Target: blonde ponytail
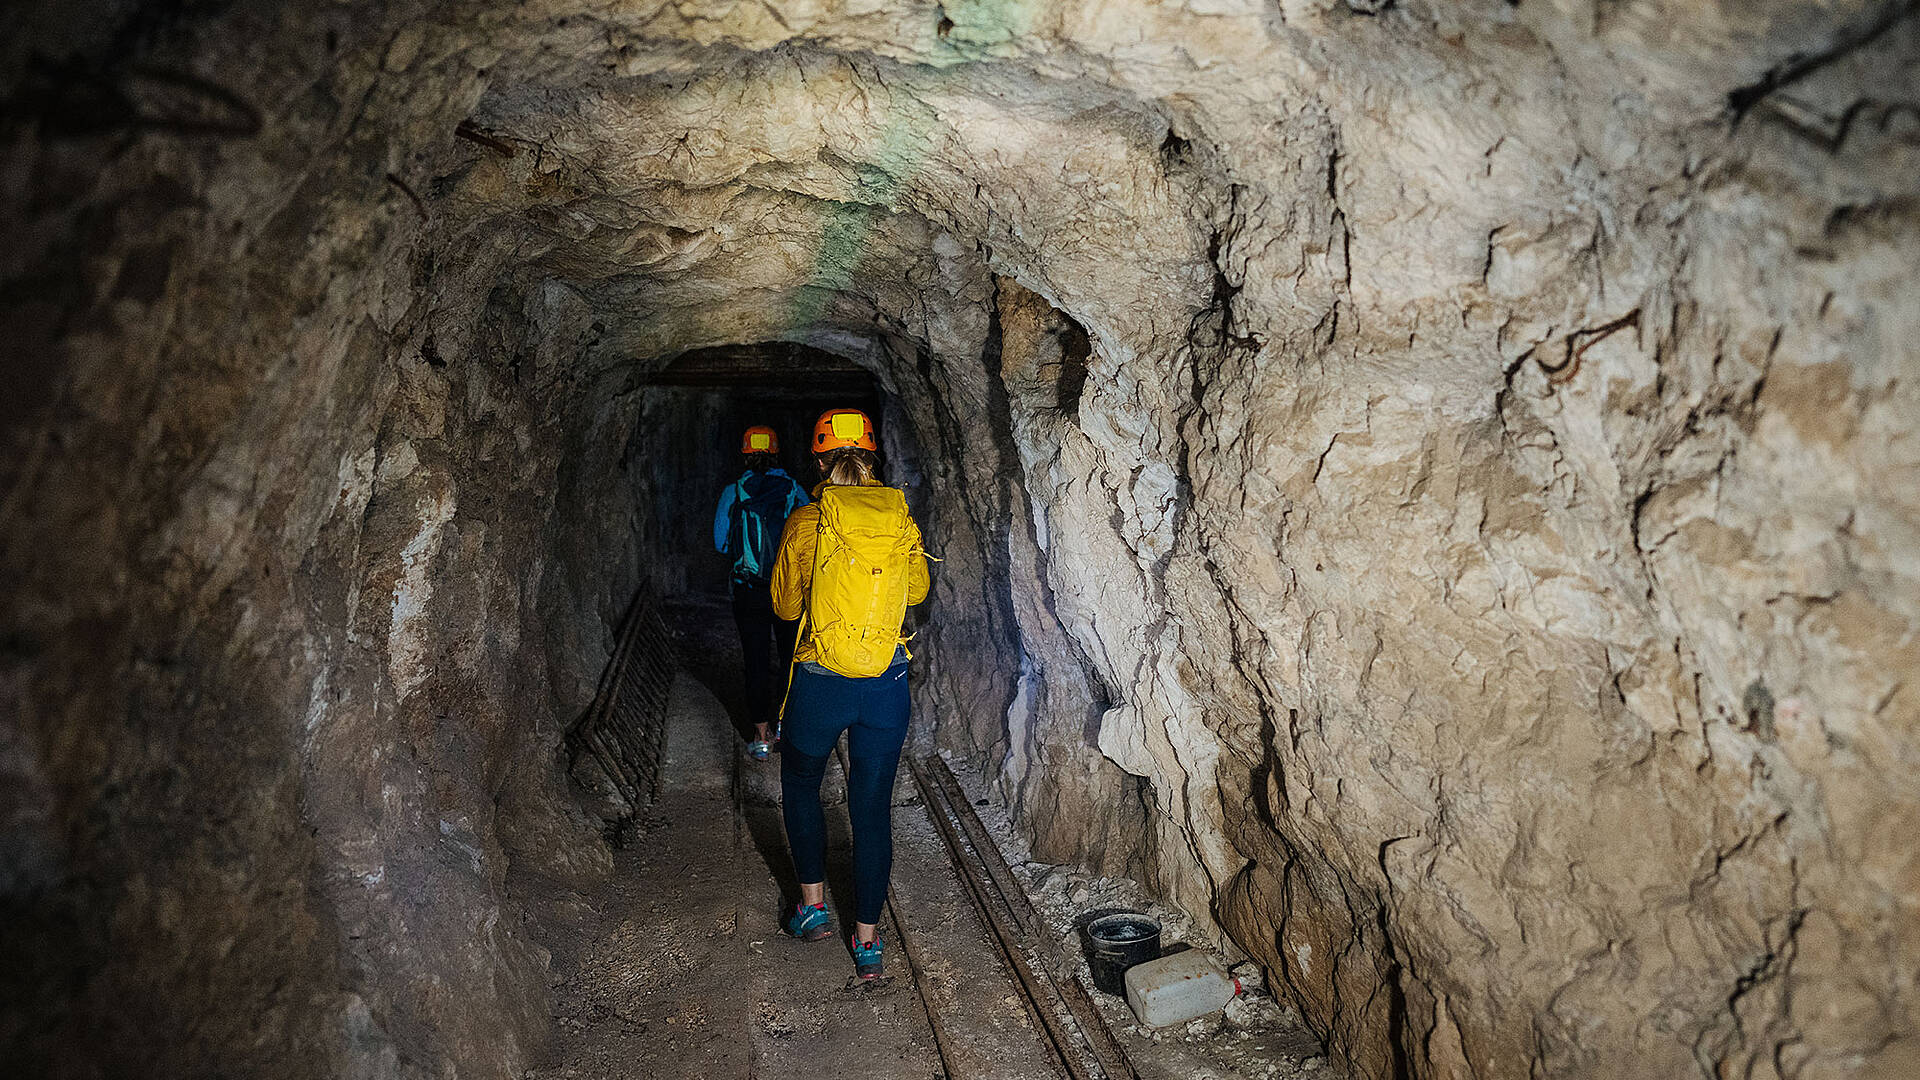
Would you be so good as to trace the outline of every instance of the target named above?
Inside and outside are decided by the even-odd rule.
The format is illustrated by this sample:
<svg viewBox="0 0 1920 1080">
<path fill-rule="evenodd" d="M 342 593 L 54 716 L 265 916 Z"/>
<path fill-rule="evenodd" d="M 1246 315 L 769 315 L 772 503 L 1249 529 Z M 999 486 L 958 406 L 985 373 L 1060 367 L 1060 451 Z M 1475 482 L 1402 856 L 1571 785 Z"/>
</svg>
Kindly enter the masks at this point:
<svg viewBox="0 0 1920 1080">
<path fill-rule="evenodd" d="M 826 483 L 837 485 L 855 486 L 873 483 L 876 479 L 877 469 L 877 458 L 869 451 L 856 448 L 844 448 L 830 453 L 824 465 Z"/>
</svg>

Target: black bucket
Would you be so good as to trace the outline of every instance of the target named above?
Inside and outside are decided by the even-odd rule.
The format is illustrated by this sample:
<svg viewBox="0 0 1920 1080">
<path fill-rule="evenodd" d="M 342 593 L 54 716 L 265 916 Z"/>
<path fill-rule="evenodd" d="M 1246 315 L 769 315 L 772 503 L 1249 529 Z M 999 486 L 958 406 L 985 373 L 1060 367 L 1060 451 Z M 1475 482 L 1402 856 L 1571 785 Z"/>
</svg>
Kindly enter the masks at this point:
<svg viewBox="0 0 1920 1080">
<path fill-rule="evenodd" d="M 1129 967 L 1160 957 L 1161 927 L 1157 920 L 1141 913 L 1121 912 L 1094 919 L 1085 926 L 1089 944 L 1088 957 L 1092 979 L 1096 988 L 1110 994 L 1125 995 L 1124 974 Z"/>
</svg>

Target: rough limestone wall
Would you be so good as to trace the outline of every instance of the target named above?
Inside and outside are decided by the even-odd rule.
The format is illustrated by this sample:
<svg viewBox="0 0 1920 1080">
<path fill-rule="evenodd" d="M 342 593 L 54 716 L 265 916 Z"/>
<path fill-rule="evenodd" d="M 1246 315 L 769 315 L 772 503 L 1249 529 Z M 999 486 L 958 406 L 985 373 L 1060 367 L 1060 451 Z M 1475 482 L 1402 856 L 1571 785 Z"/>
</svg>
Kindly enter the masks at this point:
<svg viewBox="0 0 1920 1080">
<path fill-rule="evenodd" d="M 214 135 L 136 122 L 88 97 L 88 81 L 9 66 L 8 96 L 28 117 L 47 78 L 77 110 L 9 124 L 0 304 L 22 362 L 5 427 L 0 702 L 2 1058 L 26 1075 L 517 1076 L 546 1027 L 544 962 L 505 896 L 508 868 L 585 881 L 608 865 L 592 826 L 572 813 L 554 758 L 559 723 L 583 704 L 605 650 L 603 620 L 635 575 L 626 501 L 600 506 L 577 473 L 602 481 L 626 439 L 632 411 L 570 361 L 592 329 L 563 291 L 500 284 L 510 263 L 494 241 L 453 236 L 416 191 L 478 89 L 470 65 L 395 77 L 383 61 L 397 26 L 418 13 L 232 5 L 205 22 L 68 10 L 109 82 L 128 79 L 126 64 L 203 74 L 258 111 L 258 132 Z M 125 82 L 143 108 L 168 103 L 183 83 Z M 192 109 L 226 99 L 189 86 Z"/>
<path fill-rule="evenodd" d="M 1006 279 L 998 279 L 993 299 L 1000 346 L 995 377 L 1002 388 L 996 423 L 1010 447 L 1001 482 L 1008 486 L 1006 560 L 1020 637 L 1020 680 L 1006 714 L 1006 730 L 1013 743 L 1000 779 L 1039 859 L 1078 862 L 1096 871 L 1156 881 L 1160 868 L 1152 853 L 1153 829 L 1145 811 L 1153 802 L 1144 777 L 1125 774 L 1097 749 L 1100 730 L 1116 700 L 1109 675 L 1067 628 L 1085 618 L 1084 608 L 1064 607 L 1052 588 L 1051 561 L 1063 555 L 1050 532 L 1051 514 L 1032 495 L 1072 470 L 1073 446 L 1085 446 L 1077 425 L 1092 347 L 1084 330 L 1035 294 Z"/>
<path fill-rule="evenodd" d="M 1910 773 L 1915 599 L 1912 460 L 1913 188 L 1881 163 L 1913 158 L 1903 109 L 1856 98 L 1864 85 L 1912 100 L 1912 19 L 1796 92 L 1794 109 L 1837 118 L 1856 106 L 1876 121 L 1824 140 L 1797 114 L 1751 112 L 1732 135 L 1718 111 L 1666 142 L 1629 103 L 1606 111 L 1563 81 L 1568 131 L 1529 130 L 1542 112 L 1434 94 L 1432 70 L 1371 100 L 1326 93 L 1327 188 L 1239 192 L 1220 224 L 1217 327 L 1194 339 L 1204 364 L 1182 430 L 1194 500 L 1163 577 L 1177 622 L 1102 742 L 1118 761 L 1188 790 L 1187 828 L 1226 928 L 1283 972 L 1335 1039 L 1387 1068 L 1437 1075 L 1634 1075 L 1902 1075 L 1914 1068 L 1912 853 L 1880 841 L 1920 811 Z M 1480 43 L 1488 68 L 1553 73 L 1531 42 Z M 1330 86 L 1378 78 L 1375 65 L 1330 64 Z M 1304 300 L 1317 322 L 1280 317 Z"/>
</svg>

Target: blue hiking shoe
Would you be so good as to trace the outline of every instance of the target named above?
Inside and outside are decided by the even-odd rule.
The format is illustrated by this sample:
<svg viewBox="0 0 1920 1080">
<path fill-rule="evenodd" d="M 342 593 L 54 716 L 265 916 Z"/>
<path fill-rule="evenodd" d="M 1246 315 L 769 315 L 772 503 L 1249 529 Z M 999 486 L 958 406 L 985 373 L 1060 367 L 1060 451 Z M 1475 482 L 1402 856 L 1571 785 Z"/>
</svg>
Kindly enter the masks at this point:
<svg viewBox="0 0 1920 1080">
<path fill-rule="evenodd" d="M 882 955 L 883 943 L 877 936 L 871 941 L 863 944 L 850 937 L 857 976 L 862 979 L 874 979 L 883 976 L 884 968 Z"/>
<path fill-rule="evenodd" d="M 748 748 L 748 755 L 757 761 L 764 761 L 768 759 L 770 748 L 769 742 L 762 740 L 756 740 L 749 743 Z"/>
<path fill-rule="evenodd" d="M 790 935 L 802 941 L 813 942 L 828 938 L 831 934 L 827 910 L 824 904 L 814 905 L 797 904 L 795 912 L 787 921 L 786 928 Z"/>
</svg>

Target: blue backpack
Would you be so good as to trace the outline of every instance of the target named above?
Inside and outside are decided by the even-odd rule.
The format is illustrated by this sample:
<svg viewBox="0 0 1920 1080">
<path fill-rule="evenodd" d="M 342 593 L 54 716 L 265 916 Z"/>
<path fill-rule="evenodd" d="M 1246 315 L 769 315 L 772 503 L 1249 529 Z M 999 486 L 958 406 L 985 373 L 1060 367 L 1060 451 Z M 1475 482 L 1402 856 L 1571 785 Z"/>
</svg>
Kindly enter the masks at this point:
<svg viewBox="0 0 1920 1080">
<path fill-rule="evenodd" d="M 735 499 L 730 509 L 729 549 L 735 556 L 732 575 L 736 581 L 764 584 L 770 580 L 794 482 L 788 477 L 765 474 L 743 476 L 736 484 Z"/>
</svg>

